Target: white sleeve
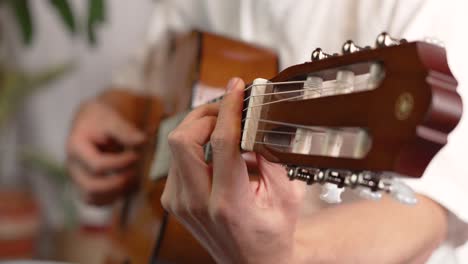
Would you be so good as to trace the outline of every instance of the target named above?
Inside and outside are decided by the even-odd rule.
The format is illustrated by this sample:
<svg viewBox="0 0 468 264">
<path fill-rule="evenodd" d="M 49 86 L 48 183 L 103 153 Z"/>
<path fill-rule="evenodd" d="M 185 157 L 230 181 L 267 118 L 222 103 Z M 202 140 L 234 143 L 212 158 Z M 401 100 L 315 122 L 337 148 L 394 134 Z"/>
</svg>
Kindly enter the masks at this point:
<svg viewBox="0 0 468 264">
<path fill-rule="evenodd" d="M 463 27 L 468 24 L 467 16 L 460 11 L 467 9 L 461 8 L 462 1 L 454 1 L 449 4 L 442 1 L 428 1 L 428 5 L 424 7 L 424 12 L 418 14 L 413 23 L 409 23 L 405 36 L 410 39 L 418 39 L 424 37 L 436 37 L 444 43 L 447 50 L 449 65 L 458 82 L 457 90 L 465 104 L 465 110 L 461 120 L 449 137 L 447 145 L 436 155 L 430 163 L 421 179 L 405 180 L 415 191 L 432 199 L 447 209 L 449 213 L 449 229 L 448 240 L 454 245 L 458 246 L 468 241 L 468 161 L 467 157 L 468 143 L 468 115 L 466 108 L 468 101 L 468 64 L 467 39 Z"/>
<path fill-rule="evenodd" d="M 149 23 L 146 39 L 139 49 L 135 51 L 128 63 L 121 68 L 117 70 L 113 77 L 112 84 L 115 87 L 135 89 L 142 91 L 145 87 L 145 69 L 147 61 L 151 56 L 151 71 L 156 74 L 161 67 L 165 64 L 170 43 L 169 42 L 171 34 L 176 33 L 185 32 L 195 27 L 198 22 L 194 16 L 187 12 L 191 4 L 176 0 L 160 0 L 155 2 L 154 10 Z"/>
</svg>

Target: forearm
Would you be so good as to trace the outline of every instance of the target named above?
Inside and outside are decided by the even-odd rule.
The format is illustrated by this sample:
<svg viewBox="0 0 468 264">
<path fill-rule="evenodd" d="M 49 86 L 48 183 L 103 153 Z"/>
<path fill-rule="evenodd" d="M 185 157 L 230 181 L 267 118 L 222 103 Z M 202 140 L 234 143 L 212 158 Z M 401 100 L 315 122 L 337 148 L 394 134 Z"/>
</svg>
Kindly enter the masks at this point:
<svg viewBox="0 0 468 264">
<path fill-rule="evenodd" d="M 423 263 L 445 238 L 447 226 L 446 211 L 436 203 L 427 198 L 419 196 L 419 203 L 415 206 L 402 205 L 388 198 L 383 198 L 380 202 L 368 201 L 362 201 L 351 204 L 343 205 L 323 210 L 310 217 L 301 219 L 297 227 L 296 235 L 297 247 L 297 255 L 301 256 L 300 261 L 304 263 Z"/>
</svg>

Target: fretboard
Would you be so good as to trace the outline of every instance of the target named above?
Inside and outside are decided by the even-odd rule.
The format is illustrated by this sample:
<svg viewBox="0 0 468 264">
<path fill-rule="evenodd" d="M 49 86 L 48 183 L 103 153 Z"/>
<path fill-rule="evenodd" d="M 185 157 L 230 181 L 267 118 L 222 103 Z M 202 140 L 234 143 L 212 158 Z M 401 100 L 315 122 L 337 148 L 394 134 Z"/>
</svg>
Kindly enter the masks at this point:
<svg viewBox="0 0 468 264">
<path fill-rule="evenodd" d="M 166 119 L 162 121 L 159 127 L 158 132 L 156 144 L 156 149 L 154 153 L 155 156 L 152 163 L 149 175 L 150 179 L 155 180 L 165 177 L 168 173 L 170 166 L 170 160 L 171 158 L 169 146 L 167 138 L 171 131 L 173 131 L 180 123 L 190 111 L 186 111 Z"/>
<path fill-rule="evenodd" d="M 167 176 L 170 166 L 171 157 L 170 152 L 168 141 L 167 139 L 170 132 L 174 130 L 182 121 L 186 116 L 193 108 L 191 107 L 188 111 L 182 112 L 178 114 L 166 119 L 162 121 L 158 130 L 157 141 L 155 152 L 155 157 L 152 163 L 149 175 L 152 180 L 156 180 Z M 206 104 L 220 102 L 225 96 L 220 96 L 206 102 Z M 210 149 L 209 147 L 205 149 L 207 157 L 211 156 L 210 155 Z M 245 97 L 249 96 L 251 90 L 246 90 Z M 244 102 L 244 107 L 246 107 L 247 101 Z M 244 118 L 245 111 L 243 111 L 243 120 Z M 240 125 L 243 127 L 244 124 Z"/>
</svg>

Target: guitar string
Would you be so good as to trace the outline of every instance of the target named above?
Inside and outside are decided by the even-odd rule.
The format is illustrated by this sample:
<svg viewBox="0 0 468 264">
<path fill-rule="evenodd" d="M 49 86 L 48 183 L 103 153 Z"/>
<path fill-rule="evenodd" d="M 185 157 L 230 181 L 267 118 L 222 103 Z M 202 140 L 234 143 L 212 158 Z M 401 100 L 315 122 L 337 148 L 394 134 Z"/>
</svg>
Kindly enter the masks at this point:
<svg viewBox="0 0 468 264">
<path fill-rule="evenodd" d="M 302 84 L 306 82 L 307 81 L 286 81 L 284 82 L 269 82 L 265 84 L 266 83 L 251 84 L 245 88 L 244 89 L 243 91 L 245 92 L 251 89 L 256 86 L 273 85 L 278 85 L 297 84 Z M 207 102 L 206 104 L 215 102 L 219 101 L 223 99 L 224 95 L 223 95 L 221 96 L 220 96 L 208 101 Z M 288 93 L 293 92 L 295 91 L 289 91 L 285 92 L 271 93 L 273 94 Z M 246 98 L 245 97 L 244 101 L 249 99 L 251 97 L 250 96 Z M 301 89 L 299 90 L 294 90 L 297 91 L 303 91 L 306 89 Z M 261 95 L 255 95 L 258 96 L 263 96 Z"/>
<path fill-rule="evenodd" d="M 249 98 L 254 97 L 273 95 L 281 94 L 294 93 L 306 91 L 315 91 L 319 92 L 331 90 L 336 89 L 336 87 L 324 87 L 320 88 L 310 88 L 294 90 L 261 94 L 247 97 L 244 101 L 248 100 Z M 305 126 L 289 123 L 263 119 L 257 119 L 257 121 L 267 123 L 280 125 L 289 127 L 306 129 L 313 132 L 320 133 L 326 133 L 319 130 L 313 129 L 309 126 Z M 278 100 L 246 107 L 243 111 L 248 109 L 265 105 L 277 103 L 284 101 L 289 101 L 302 98 L 310 95 L 301 94 L 293 97 L 281 99 Z M 245 88 L 244 92 L 256 86 L 267 85 L 275 85 L 298 84 L 303 84 L 307 81 L 289 81 L 287 82 L 272 82 L 264 84 L 252 84 Z M 285 134 L 294 135 L 297 133 L 291 132 L 278 131 L 268 130 L 257 130 L 257 132 L 269 133 L 278 134 Z M 207 102 L 207 103 L 211 103 L 216 102 L 221 100 L 225 96 L 221 96 L 214 99 Z M 358 82 L 355 82 L 354 85 L 366 82 L 368 81 L 366 80 Z M 260 144 L 272 144 L 277 145 L 279 144 L 270 143 L 254 142 Z M 244 122 L 247 120 L 252 118 L 245 118 L 241 121 Z M 245 129 L 242 129 L 241 132 L 245 132 Z M 329 130 L 337 130 L 335 129 L 329 128 Z"/>
<path fill-rule="evenodd" d="M 267 142 L 255 141 L 252 143 L 258 144 L 269 145 L 279 147 L 281 147 L 288 148 L 292 146 L 288 145 L 278 144 Z M 247 142 L 246 140 L 242 140 L 239 142 L 244 143 L 242 142 Z"/>
<path fill-rule="evenodd" d="M 294 135 L 297 133 L 293 132 L 280 131 L 270 130 L 266 130 L 258 129 L 257 132 L 267 133 L 271 134 L 275 134 L 290 135 Z M 243 132 L 247 130 L 243 129 L 240 131 Z"/>
<path fill-rule="evenodd" d="M 276 121 L 272 120 L 262 119 L 257 119 L 257 121 L 267 123 L 285 126 L 287 127 L 298 128 L 306 129 L 310 131 L 315 132 L 323 133 L 325 132 L 315 129 L 313 129 L 309 126 L 304 126 L 291 123 L 281 122 Z M 308 95 L 302 95 L 293 97 L 290 98 L 282 99 L 274 101 L 267 103 L 266 104 L 270 104 L 277 103 L 281 101 L 293 100 L 294 99 L 303 97 Z M 274 133 L 280 134 L 281 133 L 285 133 L 296 134 L 293 132 L 282 132 L 278 131 L 268 130 L 261 131 L 259 132 Z M 249 108 L 257 107 L 265 104 L 259 104 L 260 105 L 255 105 L 247 107 L 248 108 L 243 109 L 243 111 L 247 110 Z M 247 117 L 241 120 L 244 122 L 248 119 L 253 119 L 251 118 Z M 211 101 L 219 100 L 223 97 L 218 97 Z M 253 86 L 255 86 L 256 85 L 251 85 L 245 89 L 249 89 Z M 278 84 L 284 84 L 288 82 L 286 82 L 282 82 Z M 302 89 L 299 91 L 303 91 L 306 89 Z M 244 132 L 245 130 L 244 129 L 240 132 Z M 296 80 L 294 83 L 298 83 Z M 265 84 L 260 84 L 263 85 Z M 330 87 L 333 88 L 335 87 Z M 336 129 L 331 129 L 334 130 Z"/>
<path fill-rule="evenodd" d="M 270 82 L 266 84 L 270 85 L 277 85 L 294 84 L 300 84 L 306 82 L 304 81 L 287 81 L 285 82 Z M 243 91 L 245 92 L 251 89 L 256 86 L 261 86 L 266 85 L 263 83 L 255 84 L 253 83 L 246 87 L 245 87 Z M 224 95 L 222 95 L 206 102 L 205 104 L 207 104 L 217 102 L 223 99 L 224 97 Z"/>
<path fill-rule="evenodd" d="M 273 95 L 281 93 L 281 94 L 290 93 L 296 93 L 302 91 L 314 91 L 325 92 L 336 89 L 336 87 L 325 87 L 320 89 L 314 88 L 309 88 L 297 90 L 280 92 L 276 92 L 263 94 L 255 95 L 253 96 L 262 96 Z M 307 97 L 311 95 L 302 94 L 300 95 L 276 100 L 265 103 L 249 106 L 243 109 L 244 112 L 250 108 L 252 108 L 282 102 L 287 101 L 291 101 L 299 99 L 302 99 L 302 97 Z M 360 84 L 368 82 L 366 81 L 361 81 L 359 82 L 355 82 L 354 85 L 358 85 Z M 317 99 L 321 97 L 322 96 L 318 97 L 313 98 Z M 250 98 L 251 96 L 247 97 Z"/>
<path fill-rule="evenodd" d="M 255 97 L 271 95 L 285 94 L 298 92 L 307 91 L 318 91 L 324 88 L 324 86 L 320 88 L 312 87 L 313 88 L 299 89 L 287 91 L 275 92 L 261 94 L 255 95 L 251 95 L 245 98 L 244 101 L 246 101 L 253 97 Z M 294 84 L 298 84 L 296 83 L 303 84 L 304 84 L 308 81 L 294 81 L 290 83 L 286 82 L 284 82 L 280 84 L 270 83 L 262 84 L 258 84 L 258 86 L 263 85 L 267 86 L 272 85 L 279 86 L 277 85 Z M 336 80 L 332 80 L 335 82 L 336 82 Z M 325 88 L 329 88 L 330 87 L 325 87 Z"/>
<path fill-rule="evenodd" d="M 253 108 L 267 105 L 279 103 L 280 102 L 293 101 L 301 99 L 307 99 L 303 97 L 307 97 L 311 95 L 300 94 L 302 95 L 299 95 L 287 98 L 280 99 L 273 101 L 271 101 L 266 103 L 256 104 L 245 108 L 241 111 L 245 111 L 251 108 Z M 320 91 L 327 91 L 334 90 L 337 88 L 333 87 L 328 87 Z M 313 99 L 317 99 L 321 97 L 316 97 Z M 306 90 L 304 89 L 300 90 L 302 91 Z"/>
<path fill-rule="evenodd" d="M 271 95 L 284 94 L 297 92 L 306 91 L 319 91 L 322 89 L 332 88 L 330 87 L 322 87 L 320 88 L 313 87 L 309 88 L 303 89 L 298 89 L 289 91 L 275 92 L 256 95 L 251 95 L 243 100 L 246 101 L 250 98 L 255 97 Z M 298 84 L 303 84 L 307 83 L 307 80 L 303 81 L 297 81 L 275 82 L 263 83 L 252 85 L 251 85 L 247 88 L 245 90 L 251 89 L 253 85 L 254 86 L 260 86 L 264 85 L 265 86 L 272 85 L 279 86 L 277 85 Z M 337 83 L 339 81 L 337 80 L 328 80 L 330 81 L 326 81 L 322 84 L 329 86 Z M 362 80 L 352 82 L 355 85 L 365 83 L 369 81 L 368 79 L 364 79 L 364 80 L 360 79 Z"/>
<path fill-rule="evenodd" d="M 272 134 L 289 135 L 296 135 L 296 132 L 279 131 L 273 130 L 257 130 L 257 132 Z M 325 134 L 326 132 L 320 130 L 308 129 L 307 129 L 308 131 L 316 133 Z M 248 130 L 242 129 L 241 132 L 247 131 Z M 332 130 L 334 129 L 329 129 Z M 292 127 L 291 125 L 290 127 Z"/>
<path fill-rule="evenodd" d="M 241 121 L 244 122 L 248 119 L 252 119 L 260 122 L 283 126 L 296 128 L 305 129 L 309 130 L 313 132 L 324 132 L 322 130 L 328 130 L 340 131 L 340 129 L 338 128 L 328 128 L 330 127 L 323 128 L 320 126 L 315 126 L 315 127 L 300 125 L 292 123 L 283 122 L 271 120 L 263 119 L 249 118 L 245 118 Z M 321 130 L 320 130 L 321 127 L 323 129 Z"/>
<path fill-rule="evenodd" d="M 256 97 L 272 95 L 284 94 L 301 92 L 308 91 L 319 91 L 332 88 L 336 88 L 334 87 L 321 87 L 319 88 L 313 87 L 309 88 L 305 88 L 287 91 L 275 92 L 261 94 L 255 95 L 251 95 L 244 99 L 244 101 L 246 101 L 252 97 Z M 368 82 L 368 80 L 362 80 L 353 82 L 353 86 Z M 339 81 L 336 80 L 330 80 L 332 81 L 327 81 L 327 86 L 334 85 Z M 306 81 L 300 81 L 300 83 L 306 83 Z M 268 84 L 262 84 L 265 85 L 270 85 L 270 83 L 266 83 Z M 271 85 L 277 85 L 272 83 Z M 282 83 L 285 84 L 287 83 Z"/>
<path fill-rule="evenodd" d="M 336 87 L 327 87 L 317 88 L 311 87 L 313 88 L 300 89 L 288 91 L 275 92 L 249 96 L 243 100 L 246 101 L 252 97 L 256 97 L 272 95 L 284 94 L 301 92 L 308 91 L 315 91 L 320 92 L 332 90 L 336 89 Z M 245 88 L 244 92 L 256 86 L 273 85 L 299 84 L 303 84 L 307 81 L 288 81 L 286 82 L 274 82 L 258 84 L 252 84 Z M 271 104 L 278 103 L 284 101 L 292 100 L 296 99 L 300 99 L 302 97 L 309 96 L 311 95 L 306 95 L 302 94 L 297 96 L 277 100 L 262 104 L 250 106 L 242 110 L 244 111 L 250 108 Z M 225 95 L 218 97 L 208 101 L 207 103 L 214 103 L 219 101 L 223 99 Z M 354 82 L 353 85 L 361 84 L 367 82 L 367 80 L 361 80 L 363 81 Z M 333 80 L 334 84 L 338 81 Z M 319 98 L 321 97 L 316 97 Z"/>
</svg>

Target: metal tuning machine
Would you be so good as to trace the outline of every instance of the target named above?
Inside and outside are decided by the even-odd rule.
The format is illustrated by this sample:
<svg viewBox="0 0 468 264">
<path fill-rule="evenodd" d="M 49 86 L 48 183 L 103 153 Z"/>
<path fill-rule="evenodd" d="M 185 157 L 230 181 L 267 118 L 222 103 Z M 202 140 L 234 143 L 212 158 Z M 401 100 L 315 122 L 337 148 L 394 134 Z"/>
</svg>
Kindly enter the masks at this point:
<svg viewBox="0 0 468 264">
<path fill-rule="evenodd" d="M 286 166 L 287 174 L 290 180 L 300 180 L 306 182 L 309 186 L 317 182 L 323 186 L 320 198 L 329 203 L 341 203 L 341 193 L 347 188 L 353 189 L 360 196 L 367 199 L 378 200 L 382 197 L 382 193 L 388 193 L 396 200 L 404 204 L 412 205 L 418 202 L 413 190 L 406 184 L 392 176 L 386 175 L 382 173 L 367 171 L 354 172 L 347 170 L 308 168 L 297 166 Z"/>
<path fill-rule="evenodd" d="M 407 39 L 398 39 L 391 37 L 387 32 L 383 32 L 378 35 L 375 42 L 375 46 L 378 48 L 399 45 L 403 43 L 407 43 Z M 350 54 L 361 51 L 371 49 L 370 45 L 362 47 L 357 45 L 351 40 L 347 40 L 342 47 L 342 54 L 347 55 L 345 54 Z M 322 60 L 333 56 L 337 56 L 337 53 L 332 54 L 328 54 L 324 52 L 321 48 L 316 48 L 311 54 L 311 62 Z"/>
<path fill-rule="evenodd" d="M 342 53 L 345 54 L 349 54 L 357 52 L 364 50 L 367 50 L 372 48 L 369 46 L 361 47 L 355 44 L 352 40 L 349 40 L 345 42 L 342 47 Z"/>
<path fill-rule="evenodd" d="M 323 51 L 321 48 L 317 48 L 312 52 L 311 57 L 311 61 L 317 61 L 331 57 L 339 55 L 337 54 L 328 54 L 324 52 Z"/>
<path fill-rule="evenodd" d="M 379 48 L 382 47 L 386 47 L 398 45 L 405 43 L 408 41 L 405 39 L 400 39 L 392 38 L 387 32 L 383 32 L 377 36 L 375 45 Z"/>
</svg>

